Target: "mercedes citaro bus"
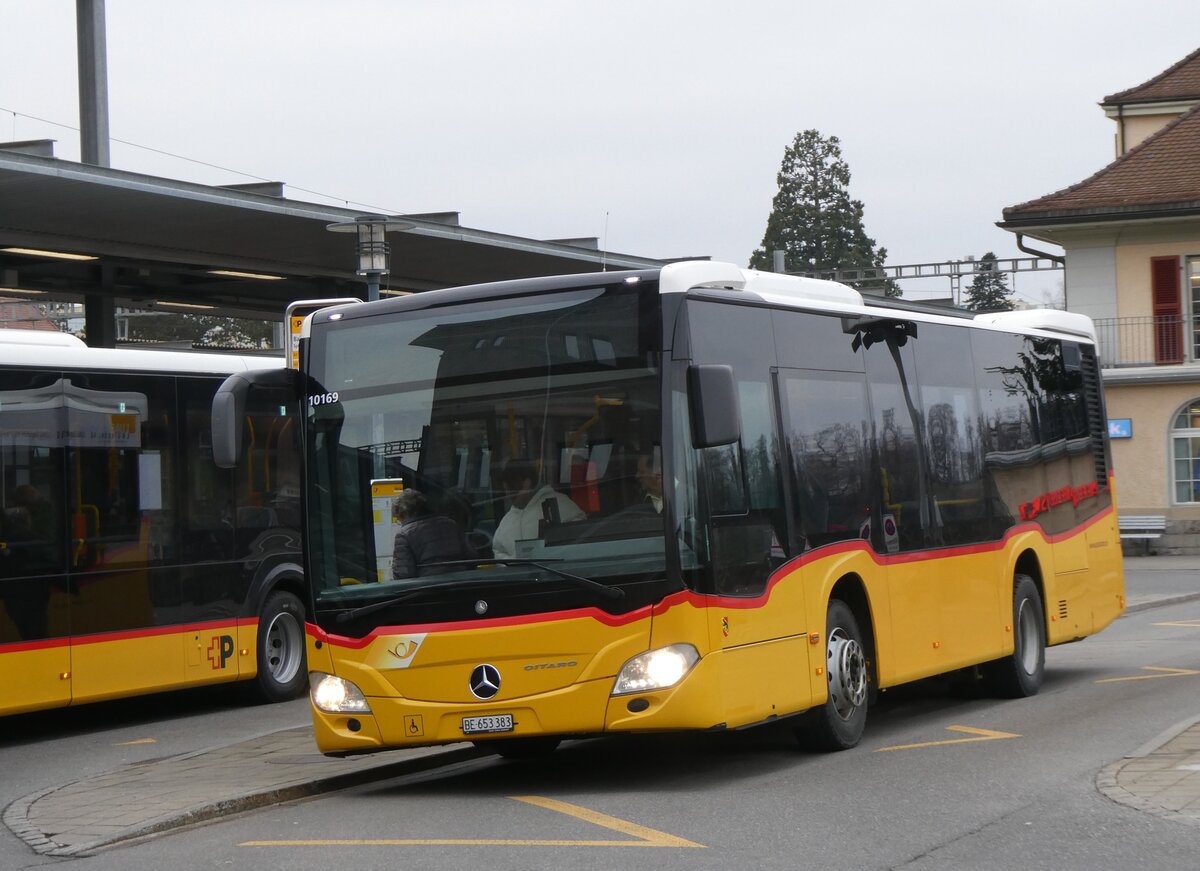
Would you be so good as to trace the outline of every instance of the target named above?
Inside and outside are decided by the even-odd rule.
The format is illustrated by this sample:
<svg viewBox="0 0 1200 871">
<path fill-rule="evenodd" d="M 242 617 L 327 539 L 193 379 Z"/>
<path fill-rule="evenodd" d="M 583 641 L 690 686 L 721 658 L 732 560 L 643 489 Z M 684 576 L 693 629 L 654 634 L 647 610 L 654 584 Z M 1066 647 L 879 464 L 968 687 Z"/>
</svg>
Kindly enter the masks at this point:
<svg viewBox="0 0 1200 871">
<path fill-rule="evenodd" d="M 242 450 L 234 472 L 213 463 L 210 414 L 215 391 L 234 372 L 282 370 L 283 359 L 190 352 L 90 348 L 73 336 L 52 331 L 0 330 L 0 687 L 0 715 L 222 682 L 249 681 L 269 701 L 293 697 L 307 686 L 300 548 L 299 427 L 295 398 L 280 387 L 261 386 L 250 391 L 238 425 Z"/>
<path fill-rule="evenodd" d="M 750 271 L 718 262 L 680 262 L 656 270 L 514 280 L 321 309 L 303 322 L 294 388 L 302 399 L 307 656 L 316 739 L 322 752 L 336 755 L 470 739 L 511 757 L 546 752 L 568 737 L 674 730 L 724 730 L 789 718 L 804 743 L 826 749 L 850 748 L 860 740 L 875 690 L 967 668 L 1001 696 L 1031 696 L 1042 683 L 1046 648 L 1089 636 L 1123 613 L 1123 576 L 1094 329 L 1085 316 L 1048 310 L 979 314 L 906 305 L 829 282 Z M 392 505 L 406 489 L 418 489 L 429 512 L 453 521 L 462 535 L 457 549 L 434 548 L 416 526 L 404 533 Z M 220 396 L 220 421 L 237 421 L 249 378 L 236 378 Z M 214 448 L 230 464 L 243 452 L 237 427 L 223 426 Z"/>
</svg>

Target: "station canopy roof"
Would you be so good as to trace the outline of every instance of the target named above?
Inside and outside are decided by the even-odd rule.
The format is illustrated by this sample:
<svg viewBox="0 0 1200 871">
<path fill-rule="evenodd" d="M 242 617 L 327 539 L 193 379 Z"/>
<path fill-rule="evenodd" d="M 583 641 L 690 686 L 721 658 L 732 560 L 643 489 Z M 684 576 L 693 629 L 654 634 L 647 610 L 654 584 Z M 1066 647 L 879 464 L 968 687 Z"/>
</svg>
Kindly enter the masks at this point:
<svg viewBox="0 0 1200 871">
<path fill-rule="evenodd" d="M 352 222 L 364 212 L 283 198 L 283 184 L 273 183 L 224 187 L 203 185 L 66 161 L 49 156 L 48 142 L 0 144 L 0 296 L 12 296 L 15 289 L 43 301 L 82 302 L 89 295 L 112 295 L 116 306 L 180 309 L 187 305 L 212 306 L 216 315 L 278 318 L 291 300 L 365 296 L 364 278 L 356 274 L 356 234 L 329 231 L 328 224 Z M 501 279 L 658 266 L 667 261 L 599 251 L 595 240 L 534 240 L 460 226 L 457 213 L 387 216 L 408 227 L 387 233 L 391 272 L 381 283 L 383 293 L 426 290 Z M 77 260 L 10 249 L 90 256 L 95 259 Z M 280 279 L 213 274 L 214 269 Z"/>
</svg>

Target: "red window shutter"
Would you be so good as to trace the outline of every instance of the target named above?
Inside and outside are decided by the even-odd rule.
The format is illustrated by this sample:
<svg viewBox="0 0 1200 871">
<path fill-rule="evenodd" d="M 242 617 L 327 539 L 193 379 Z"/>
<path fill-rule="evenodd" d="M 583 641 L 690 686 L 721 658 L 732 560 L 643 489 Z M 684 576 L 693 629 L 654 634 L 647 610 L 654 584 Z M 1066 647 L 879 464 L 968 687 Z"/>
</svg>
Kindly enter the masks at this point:
<svg viewBox="0 0 1200 871">
<path fill-rule="evenodd" d="M 1174 256 L 1151 258 L 1152 301 L 1154 324 L 1155 358 L 1156 365 L 1182 363 L 1184 358 L 1182 340 L 1182 324 L 1180 290 L 1179 258 Z"/>
</svg>

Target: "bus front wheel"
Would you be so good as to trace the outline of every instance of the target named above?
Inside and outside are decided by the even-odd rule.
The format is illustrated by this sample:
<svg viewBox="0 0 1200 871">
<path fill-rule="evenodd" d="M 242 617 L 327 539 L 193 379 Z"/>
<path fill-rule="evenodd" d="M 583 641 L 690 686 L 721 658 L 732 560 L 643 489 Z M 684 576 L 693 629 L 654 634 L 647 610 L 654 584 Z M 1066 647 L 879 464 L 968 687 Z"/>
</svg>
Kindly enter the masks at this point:
<svg viewBox="0 0 1200 871">
<path fill-rule="evenodd" d="M 1020 698 L 1034 695 L 1039 691 L 1044 675 L 1046 636 L 1043 604 L 1037 585 L 1029 575 L 1018 574 L 1014 577 L 1013 612 L 1014 651 L 1010 656 L 985 664 L 981 670 L 989 688 L 994 694 L 1007 698 Z"/>
<path fill-rule="evenodd" d="M 267 596 L 259 617 L 257 648 L 257 687 L 259 695 L 267 702 L 277 702 L 297 697 L 307 684 L 304 620 L 304 608 L 298 597 L 287 591 L 277 590 Z"/>
<path fill-rule="evenodd" d="M 825 671 L 828 683 L 828 697 L 824 705 L 808 713 L 796 732 L 802 743 L 819 750 L 836 751 L 852 748 L 858 744 L 865 729 L 870 685 L 869 665 L 863 637 L 852 609 L 841 600 L 831 598 L 827 611 Z"/>
</svg>

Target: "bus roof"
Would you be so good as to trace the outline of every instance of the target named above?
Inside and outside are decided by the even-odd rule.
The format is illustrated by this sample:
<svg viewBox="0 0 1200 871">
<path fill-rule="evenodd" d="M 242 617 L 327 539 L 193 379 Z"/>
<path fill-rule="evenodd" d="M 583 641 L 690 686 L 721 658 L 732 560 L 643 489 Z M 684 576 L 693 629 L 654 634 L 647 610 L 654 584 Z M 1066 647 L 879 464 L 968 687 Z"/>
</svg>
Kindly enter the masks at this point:
<svg viewBox="0 0 1200 871">
<path fill-rule="evenodd" d="M 660 294 L 712 291 L 716 293 L 731 292 L 778 306 L 839 314 L 852 317 L 903 319 L 954 324 L 1015 333 L 1040 333 L 1057 337 L 1071 337 L 1097 343 L 1094 325 L 1089 317 L 1081 314 L 1048 309 L 982 313 L 863 294 L 851 286 L 832 281 L 746 269 L 728 262 L 694 260 L 666 264 L 662 269 L 538 277 L 449 288 L 367 303 L 355 303 L 323 309 L 305 319 L 300 335 L 307 338 L 313 319 L 354 318 L 401 310 L 408 311 L 499 297 L 591 286 L 601 283 L 658 280 Z"/>
<path fill-rule="evenodd" d="M 255 369 L 281 368 L 284 364 L 283 356 L 259 356 L 197 351 L 172 351 L 156 349 L 117 349 L 91 348 L 75 336 L 61 332 L 12 329 L 0 329 L 0 366 L 63 369 L 89 369 L 114 371 L 211 374 L 228 374 Z"/>
<path fill-rule="evenodd" d="M 966 320 L 979 327 L 1019 333 L 1041 333 L 1085 339 L 1093 344 L 1097 342 L 1093 321 L 1085 315 L 1051 309 L 1038 309 L 985 313 L 972 313 L 960 309 L 918 305 L 881 296 L 865 296 L 856 289 L 837 282 L 744 269 L 731 264 L 705 261 L 672 263 L 661 269 L 660 293 L 686 292 L 696 289 L 725 290 L 749 294 L 776 305 L 837 313 L 854 316 L 895 318 L 899 316 L 914 320 L 962 324 Z"/>
</svg>

